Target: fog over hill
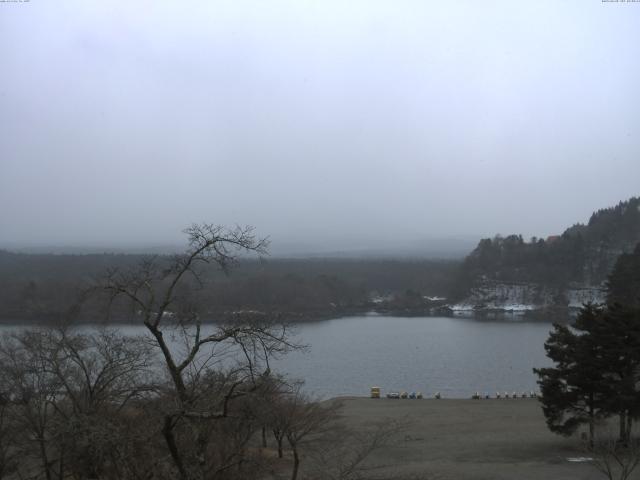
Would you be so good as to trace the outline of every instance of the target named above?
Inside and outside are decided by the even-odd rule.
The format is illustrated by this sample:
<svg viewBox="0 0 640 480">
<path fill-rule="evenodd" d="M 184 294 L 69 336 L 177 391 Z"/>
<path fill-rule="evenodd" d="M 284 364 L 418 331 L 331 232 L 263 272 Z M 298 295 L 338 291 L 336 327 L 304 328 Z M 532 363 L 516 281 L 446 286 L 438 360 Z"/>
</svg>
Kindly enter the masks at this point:
<svg viewBox="0 0 640 480">
<path fill-rule="evenodd" d="M 461 236 L 422 239 L 411 242 L 398 240 L 394 242 L 384 242 L 371 245 L 361 242 L 344 242 L 324 243 L 284 241 L 280 242 L 274 240 L 270 243 L 268 256 L 274 258 L 392 258 L 407 259 L 412 258 L 457 259 L 466 256 L 475 246 L 480 237 L 471 235 Z M 6 250 L 19 253 L 46 254 L 98 254 L 103 253 L 146 254 L 167 254 L 178 253 L 184 251 L 184 245 L 177 244 L 157 245 L 132 244 L 126 245 L 111 244 L 97 245 L 28 245 L 16 243 L 6 243 L 0 247 Z"/>
</svg>

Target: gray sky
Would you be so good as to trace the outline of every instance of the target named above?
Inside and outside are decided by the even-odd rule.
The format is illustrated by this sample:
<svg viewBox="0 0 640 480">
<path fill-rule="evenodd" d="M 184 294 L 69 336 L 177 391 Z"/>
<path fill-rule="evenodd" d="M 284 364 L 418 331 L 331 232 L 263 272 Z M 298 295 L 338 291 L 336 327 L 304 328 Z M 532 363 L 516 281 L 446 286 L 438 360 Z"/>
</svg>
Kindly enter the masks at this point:
<svg viewBox="0 0 640 480">
<path fill-rule="evenodd" d="M 277 245 L 304 243 L 311 249 L 372 248 L 435 237 L 521 233 L 527 236 L 557 233 L 576 221 L 587 221 L 590 212 L 640 193 L 640 3 L 604 3 L 599 0 L 459 1 L 230 1 L 108 2 L 31 0 L 27 3 L 0 3 L 0 244 L 79 245 L 167 244 L 182 240 L 181 229 L 193 222 L 252 224 Z"/>
</svg>

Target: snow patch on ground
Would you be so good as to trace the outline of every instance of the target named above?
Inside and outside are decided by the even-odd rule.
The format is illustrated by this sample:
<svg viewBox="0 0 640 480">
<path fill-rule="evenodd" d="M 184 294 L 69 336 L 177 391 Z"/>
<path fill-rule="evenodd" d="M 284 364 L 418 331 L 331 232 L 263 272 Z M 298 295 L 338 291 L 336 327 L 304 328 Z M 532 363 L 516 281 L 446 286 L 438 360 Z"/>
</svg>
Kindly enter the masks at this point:
<svg viewBox="0 0 640 480">
<path fill-rule="evenodd" d="M 571 308 L 581 308 L 585 303 L 604 304 L 606 299 L 606 290 L 601 287 L 579 287 L 575 288 L 567 289 L 566 295 L 568 300 L 568 306 Z"/>
<path fill-rule="evenodd" d="M 564 305 L 570 308 L 580 308 L 586 303 L 601 304 L 605 302 L 606 290 L 600 286 L 586 286 L 574 285 L 564 291 L 560 291 L 536 284 L 528 283 L 503 283 L 491 281 L 486 281 L 481 285 L 471 290 L 470 296 L 463 301 L 448 307 L 454 312 L 463 312 L 477 310 L 496 310 L 518 312 L 522 312 Z"/>
<path fill-rule="evenodd" d="M 460 304 L 456 304 L 449 306 L 450 309 L 455 312 L 461 312 L 472 311 L 476 308 L 475 307 L 474 305 L 461 303 Z"/>
<path fill-rule="evenodd" d="M 501 307 L 496 306 L 495 308 L 498 308 L 509 311 L 526 311 L 535 310 L 536 306 L 535 305 L 527 304 L 507 304 L 503 305 L 499 306 Z"/>
</svg>

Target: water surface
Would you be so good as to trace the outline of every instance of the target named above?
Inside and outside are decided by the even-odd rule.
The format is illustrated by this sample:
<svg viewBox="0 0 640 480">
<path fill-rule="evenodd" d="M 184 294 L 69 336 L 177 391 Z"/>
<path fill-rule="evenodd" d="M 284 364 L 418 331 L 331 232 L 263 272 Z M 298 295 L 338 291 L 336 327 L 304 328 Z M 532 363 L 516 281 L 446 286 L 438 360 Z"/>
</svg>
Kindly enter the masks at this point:
<svg viewBox="0 0 640 480">
<path fill-rule="evenodd" d="M 398 317 L 375 315 L 364 315 L 300 324 L 295 329 L 296 340 L 309 346 L 306 352 L 293 352 L 271 363 L 274 371 L 287 374 L 291 379 L 304 379 L 306 392 L 322 398 L 346 395 L 368 395 L 371 386 L 380 386 L 384 393 L 391 391 L 420 391 L 429 396 L 438 391 L 448 398 L 467 398 L 475 391 L 488 393 L 537 390 L 536 379 L 531 368 L 550 365 L 542 347 L 552 326 L 549 322 L 529 321 L 517 316 L 507 316 L 488 319 L 469 317 Z M 144 326 L 118 326 L 128 335 L 149 335 Z M 1 330 L 6 331 L 22 327 L 3 326 Z M 179 338 L 174 338 L 174 348 L 180 348 Z"/>
<path fill-rule="evenodd" d="M 431 395 L 437 391 L 448 397 L 466 398 L 476 391 L 484 392 L 537 390 L 536 379 L 531 368 L 550 365 L 543 346 L 552 324 L 543 322 L 528 322 L 520 318 L 481 320 L 474 318 L 446 317 L 415 317 L 359 316 L 342 318 L 301 325 L 297 331 L 299 338 L 310 346 L 309 352 L 290 354 L 274 364 L 277 369 L 306 380 L 306 389 L 323 397 L 342 395 L 367 395 L 371 386 L 380 386 L 384 392 L 392 390 L 420 391 Z"/>
</svg>

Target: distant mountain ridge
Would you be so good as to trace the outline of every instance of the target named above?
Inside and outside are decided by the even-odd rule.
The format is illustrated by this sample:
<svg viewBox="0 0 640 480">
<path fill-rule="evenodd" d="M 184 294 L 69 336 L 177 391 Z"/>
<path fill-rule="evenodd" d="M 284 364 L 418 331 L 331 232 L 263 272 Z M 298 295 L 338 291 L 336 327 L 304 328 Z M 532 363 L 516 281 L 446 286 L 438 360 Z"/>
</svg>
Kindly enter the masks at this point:
<svg viewBox="0 0 640 480">
<path fill-rule="evenodd" d="M 633 197 L 612 207 L 598 210 L 592 214 L 587 224 L 575 224 L 564 231 L 562 235 L 539 239 L 534 237 L 526 242 L 521 235 L 498 236 L 481 240 L 477 246 L 466 258 L 461 266 L 458 278 L 456 295 L 458 299 L 464 299 L 462 305 L 480 307 L 488 305 L 495 308 L 516 304 L 524 310 L 547 306 L 572 306 L 572 298 L 576 296 L 588 300 L 598 300 L 602 295 L 604 284 L 617 259 L 621 254 L 631 252 L 640 241 L 640 197 Z M 516 285 L 520 288 L 509 288 Z"/>
</svg>

